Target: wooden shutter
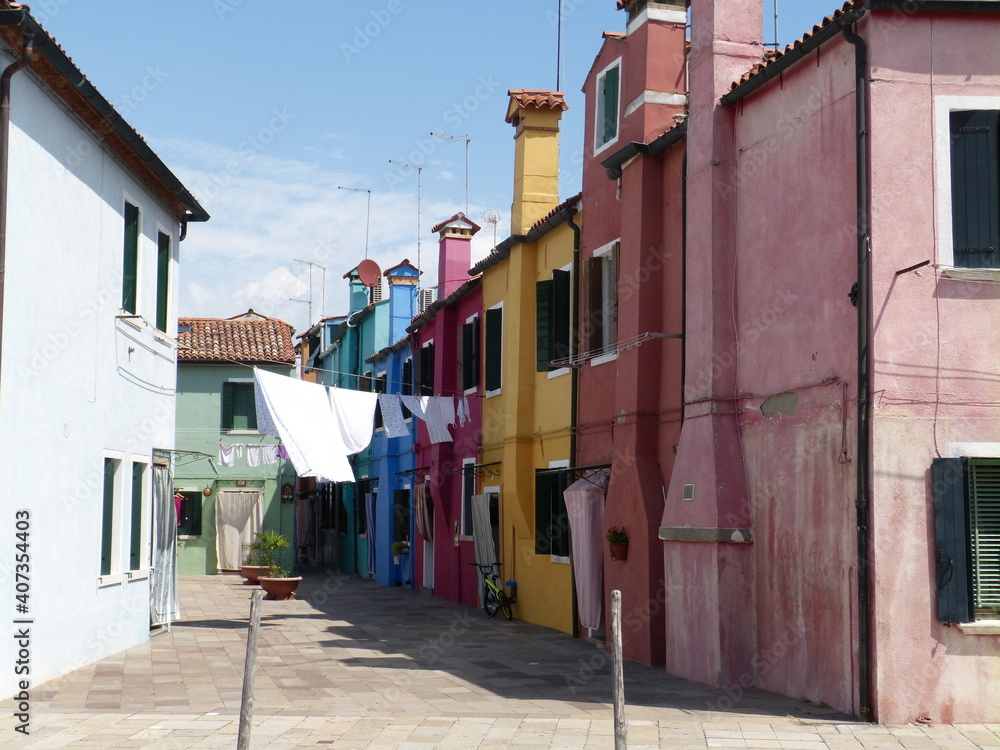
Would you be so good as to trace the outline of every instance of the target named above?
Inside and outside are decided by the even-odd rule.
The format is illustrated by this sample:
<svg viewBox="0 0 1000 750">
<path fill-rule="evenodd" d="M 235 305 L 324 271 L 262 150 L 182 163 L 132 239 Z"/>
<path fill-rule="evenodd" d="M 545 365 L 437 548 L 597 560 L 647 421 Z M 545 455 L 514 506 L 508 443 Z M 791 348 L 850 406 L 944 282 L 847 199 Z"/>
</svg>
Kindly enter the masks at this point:
<svg viewBox="0 0 1000 750">
<path fill-rule="evenodd" d="M 485 374 L 485 390 L 490 391 L 500 390 L 502 383 L 502 342 L 503 308 L 493 308 L 486 311 L 485 316 L 485 360 L 484 364 Z"/>
<path fill-rule="evenodd" d="M 618 321 L 617 317 L 618 311 L 618 292 L 619 243 L 616 242 L 610 252 L 606 255 L 603 269 L 604 275 L 603 291 L 604 348 L 608 353 L 613 349 L 618 340 L 617 327 Z"/>
<path fill-rule="evenodd" d="M 551 356 L 552 340 L 552 284 L 550 280 L 536 282 L 536 368 L 538 372 L 548 371 Z"/>
<path fill-rule="evenodd" d="M 974 606 L 995 613 L 1000 609 L 1000 459 L 975 459 L 970 461 L 971 513 Z"/>
<path fill-rule="evenodd" d="M 221 428 L 224 430 L 233 430 L 234 408 L 234 389 L 235 383 L 227 382 L 222 383 L 222 405 Z"/>
<path fill-rule="evenodd" d="M 104 476 L 102 522 L 100 575 L 109 575 L 111 571 L 112 547 L 112 542 L 114 518 L 115 477 L 116 461 L 105 457 L 104 464 Z"/>
<path fill-rule="evenodd" d="M 554 270 L 552 281 L 552 334 L 551 359 L 564 359 L 570 356 L 571 314 L 571 276 L 570 271 Z"/>
<path fill-rule="evenodd" d="M 127 313 L 136 314 L 138 262 L 139 228 L 139 209 L 126 201 L 124 209 L 123 279 L 122 307 Z"/>
<path fill-rule="evenodd" d="M 401 387 L 400 391 L 401 395 L 412 395 L 414 391 L 413 386 L 413 358 L 408 358 L 402 363 Z M 403 420 L 410 418 L 411 414 L 410 410 L 403 403 L 402 408 Z"/>
<path fill-rule="evenodd" d="M 387 374 L 383 373 L 377 377 L 375 384 L 375 392 L 381 394 L 387 393 Z M 374 419 L 374 428 L 377 429 L 384 426 L 384 419 L 381 410 L 380 402 L 376 400 L 376 407 Z"/>
<path fill-rule="evenodd" d="M 951 113 L 952 208 L 954 264 L 961 267 L 994 268 L 1000 267 L 1000 110 L 980 110 L 976 111 L 956 111 Z"/>
<path fill-rule="evenodd" d="M 253 383 L 232 383 L 232 397 L 231 401 L 232 413 L 232 429 L 243 430 L 255 430 L 257 426 L 255 396 Z"/>
<path fill-rule="evenodd" d="M 129 561 L 130 570 L 138 570 L 141 562 L 141 553 L 143 490 L 143 482 L 144 464 L 133 461 L 132 466 L 131 510 L 130 553 Z"/>
<path fill-rule="evenodd" d="M 584 325 L 585 345 L 586 351 L 591 352 L 597 351 L 603 348 L 604 335 L 603 331 L 604 317 L 603 292 L 603 275 L 604 261 L 602 255 L 585 260 L 586 318 Z"/>
<path fill-rule="evenodd" d="M 608 143 L 616 137 L 618 130 L 618 98 L 620 70 L 617 66 L 606 71 L 602 81 L 602 94 L 600 104 L 601 110 L 598 126 L 599 130 L 598 146 Z"/>
<path fill-rule="evenodd" d="M 435 373 L 434 350 L 434 343 L 430 342 L 420 349 L 420 395 L 429 396 L 434 395 L 434 381 Z"/>
<path fill-rule="evenodd" d="M 937 580 L 938 620 L 942 622 L 970 622 L 974 618 L 970 568 L 969 519 L 967 496 L 967 458 L 934 458 L 932 466 L 933 496 L 935 524 L 935 552 Z"/>
<path fill-rule="evenodd" d="M 463 391 L 474 388 L 478 385 L 478 364 L 479 318 L 477 317 L 462 326 L 462 354 L 461 365 L 462 369 L 461 378 Z"/>
<path fill-rule="evenodd" d="M 169 277 L 170 245 L 170 237 L 166 234 L 159 231 L 158 236 L 157 277 L 157 294 L 156 329 L 166 332 L 168 323 Z"/>
</svg>

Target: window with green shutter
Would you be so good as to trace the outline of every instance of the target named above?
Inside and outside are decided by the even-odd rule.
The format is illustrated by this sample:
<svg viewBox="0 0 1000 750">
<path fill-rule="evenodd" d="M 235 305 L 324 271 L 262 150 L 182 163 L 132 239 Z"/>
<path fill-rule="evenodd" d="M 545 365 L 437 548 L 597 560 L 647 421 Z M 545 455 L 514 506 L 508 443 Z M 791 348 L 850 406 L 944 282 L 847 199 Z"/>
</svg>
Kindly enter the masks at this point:
<svg viewBox="0 0 1000 750">
<path fill-rule="evenodd" d="M 550 364 L 555 360 L 563 360 L 570 356 L 570 304 L 571 300 L 570 271 L 554 270 L 551 280 L 536 282 L 536 368 L 539 373 L 559 366 Z"/>
<path fill-rule="evenodd" d="M 426 396 L 430 396 L 434 395 L 435 364 L 434 358 L 435 348 L 432 340 L 419 349 L 419 364 L 420 372 L 419 395 Z"/>
<path fill-rule="evenodd" d="M 1000 613 L 1000 458 L 934 458 L 932 470 L 935 529 L 935 551 L 937 582 L 938 620 L 944 622 L 969 622 L 979 619 L 995 619 Z"/>
<path fill-rule="evenodd" d="M 485 311 L 485 336 L 484 357 L 485 391 L 498 391 L 502 385 L 502 373 L 503 307 L 496 307 Z"/>
<path fill-rule="evenodd" d="M 618 138 L 619 116 L 620 62 L 616 61 L 598 76 L 595 118 L 595 151 L 598 151 Z"/>
<path fill-rule="evenodd" d="M 479 317 L 474 317 L 463 325 L 461 334 L 462 338 L 461 375 L 462 390 L 469 390 L 477 387 L 479 380 Z"/>
<path fill-rule="evenodd" d="M 563 493 L 568 485 L 569 473 L 560 471 L 542 470 L 536 471 L 535 484 L 535 553 L 561 557 L 570 557 L 570 535 L 568 518 Z"/>
<path fill-rule="evenodd" d="M 129 570 L 138 570 L 143 567 L 142 540 L 144 497 L 144 479 L 146 464 L 139 462 L 132 462 L 132 469 L 130 546 L 129 551 Z"/>
<path fill-rule="evenodd" d="M 123 253 L 122 309 L 131 314 L 135 314 L 137 309 L 138 262 L 139 242 L 139 208 L 127 202 L 124 207 L 124 230 Z"/>
<path fill-rule="evenodd" d="M 158 232 L 157 274 L 157 296 L 156 319 L 156 328 L 161 331 L 166 332 L 168 323 L 169 278 L 170 258 L 170 237 L 162 232 Z"/>
<path fill-rule="evenodd" d="M 1000 110 L 951 111 L 950 118 L 953 245 L 954 265 L 958 267 L 981 268 L 1000 268 Z"/>
<path fill-rule="evenodd" d="M 226 430 L 243 430 L 252 431 L 257 429 L 256 408 L 254 386 L 253 382 L 236 382 L 231 381 L 223 383 L 222 398 L 222 418 L 221 429 Z"/>
<path fill-rule="evenodd" d="M 100 563 L 100 575 L 109 575 L 112 571 L 114 523 L 116 496 L 116 477 L 119 461 L 111 458 L 104 458 L 103 500 Z"/>
</svg>

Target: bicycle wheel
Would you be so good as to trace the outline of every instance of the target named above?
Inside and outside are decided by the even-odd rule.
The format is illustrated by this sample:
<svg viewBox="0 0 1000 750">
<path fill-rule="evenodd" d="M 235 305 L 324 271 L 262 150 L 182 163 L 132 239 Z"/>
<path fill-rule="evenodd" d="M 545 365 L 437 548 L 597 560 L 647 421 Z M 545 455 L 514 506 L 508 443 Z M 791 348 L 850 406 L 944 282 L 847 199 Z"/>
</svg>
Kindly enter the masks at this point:
<svg viewBox="0 0 1000 750">
<path fill-rule="evenodd" d="M 500 608 L 507 620 L 512 620 L 512 616 L 511 601 L 502 588 L 499 592 L 499 602 Z"/>
<path fill-rule="evenodd" d="M 489 617 L 495 616 L 500 609 L 501 604 L 494 589 L 487 584 L 484 584 L 483 595 L 483 607 Z"/>
</svg>

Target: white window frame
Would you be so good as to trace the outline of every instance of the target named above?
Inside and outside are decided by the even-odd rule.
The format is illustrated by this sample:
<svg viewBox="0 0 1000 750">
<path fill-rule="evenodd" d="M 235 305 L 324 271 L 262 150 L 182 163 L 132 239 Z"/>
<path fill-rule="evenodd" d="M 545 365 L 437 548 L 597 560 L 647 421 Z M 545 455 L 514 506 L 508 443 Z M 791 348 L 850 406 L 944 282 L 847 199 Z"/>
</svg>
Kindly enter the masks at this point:
<svg viewBox="0 0 1000 750">
<path fill-rule="evenodd" d="M 139 580 L 148 578 L 150 572 L 151 544 L 151 503 L 152 481 L 152 464 L 148 456 L 138 455 L 132 455 L 129 462 L 130 472 L 128 480 L 129 487 L 128 518 L 123 528 L 128 529 L 129 551 L 131 547 L 132 515 L 133 504 L 131 474 L 136 463 L 144 466 L 142 494 L 140 510 L 140 535 L 139 544 L 140 554 L 138 567 L 128 569 L 128 580 Z"/>
<path fill-rule="evenodd" d="M 603 312 L 607 313 L 607 308 L 610 304 L 610 287 L 606 267 L 612 257 L 612 253 L 616 245 L 620 245 L 620 237 L 595 250 L 592 257 L 597 258 L 602 258 L 602 304 Z M 616 350 L 594 358 L 589 361 L 589 366 L 595 367 L 618 359 L 618 352 Z M 617 336 L 613 342 L 608 340 L 609 336 L 607 327 L 603 327 L 602 350 L 617 345 Z"/>
<path fill-rule="evenodd" d="M 483 320 L 483 340 L 482 344 L 483 348 L 483 386 L 485 398 L 491 398 L 502 394 L 504 378 L 503 375 L 504 366 L 503 345 L 504 341 L 505 315 L 501 317 L 501 330 L 500 334 L 501 344 L 501 360 L 500 364 L 501 382 L 501 387 L 493 390 L 485 390 L 486 372 L 486 348 L 485 344 L 486 330 L 486 316 L 484 311 Z M 499 309 L 503 312 L 504 302 L 502 301 L 486 309 L 490 310 Z"/>
<path fill-rule="evenodd" d="M 174 493 L 197 493 L 202 496 L 202 502 L 204 502 L 204 497 L 202 488 L 196 487 L 178 487 L 174 489 Z M 181 534 L 177 535 L 179 540 L 198 539 L 205 534 L 200 535 Z"/>
<path fill-rule="evenodd" d="M 104 462 L 109 459 L 116 461 L 115 474 L 113 488 L 111 534 L 110 566 L 108 575 L 98 575 L 98 587 L 103 587 L 119 585 L 123 582 L 125 577 L 122 564 L 122 525 L 125 473 L 124 469 L 126 465 L 131 466 L 127 456 L 124 452 L 106 450 L 101 453 L 101 470 L 103 478 Z M 102 495 L 100 525 L 103 535 L 103 480 L 101 491 Z M 103 539 L 100 533 L 98 537 L 103 547 Z"/>
<path fill-rule="evenodd" d="M 948 274 L 959 276 L 970 273 L 980 276 L 985 273 L 1000 277 L 1000 270 L 984 268 L 955 268 L 952 205 L 951 135 L 950 114 L 954 111 L 985 110 L 1000 110 L 1000 96 L 950 95 L 939 95 L 934 98 L 934 110 L 935 156 L 937 187 L 937 256 L 939 264 L 948 267 Z"/>
<path fill-rule="evenodd" d="M 551 469 L 570 468 L 570 461 L 566 459 L 564 460 L 550 461 L 548 468 Z M 571 564 L 571 556 L 560 556 L 549 554 L 550 562 L 560 564 Z M 567 524 L 568 522 L 568 512 L 567 514 Z"/>
<path fill-rule="evenodd" d="M 595 79 L 595 96 L 593 144 L 593 154 L 596 156 L 617 143 L 621 135 L 622 122 L 621 101 L 623 83 L 622 66 L 622 57 L 619 56 L 599 72 Z M 615 104 L 616 110 L 616 125 L 614 137 L 603 143 L 599 141 L 599 132 L 603 129 L 604 96 L 602 92 L 602 85 L 609 71 L 618 68 L 618 86 L 617 99 Z"/>
</svg>

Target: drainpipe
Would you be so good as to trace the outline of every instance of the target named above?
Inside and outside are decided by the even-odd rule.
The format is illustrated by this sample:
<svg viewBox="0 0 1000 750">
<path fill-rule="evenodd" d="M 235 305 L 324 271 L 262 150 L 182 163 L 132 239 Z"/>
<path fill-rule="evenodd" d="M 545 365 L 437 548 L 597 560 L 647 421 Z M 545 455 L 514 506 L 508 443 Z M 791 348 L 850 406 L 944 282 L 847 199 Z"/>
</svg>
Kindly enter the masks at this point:
<svg viewBox="0 0 1000 750">
<path fill-rule="evenodd" d="M 581 242 L 581 227 L 574 222 L 575 210 L 568 215 L 566 220 L 573 232 L 573 282 L 578 293 L 572 295 L 573 303 L 572 317 L 574 329 L 570 338 L 570 361 L 574 362 L 579 350 L 578 334 L 579 330 L 581 266 L 580 254 Z M 570 367 L 571 376 L 570 466 L 577 466 L 577 431 L 578 417 L 577 412 L 579 381 L 579 367 L 575 366 Z M 573 624 L 572 633 L 574 638 L 580 637 L 578 604 L 575 583 L 575 565 L 571 564 L 571 591 Z"/>
<path fill-rule="evenodd" d="M 855 50 L 856 104 L 857 296 L 858 320 L 857 336 L 858 360 L 857 464 L 856 469 L 857 487 L 858 621 L 859 715 L 862 720 L 871 722 L 874 718 L 872 707 L 872 647 L 870 629 L 870 588 L 875 574 L 868 553 L 872 490 L 871 439 L 871 413 L 872 369 L 870 365 L 873 335 L 871 302 L 872 280 L 870 259 L 867 116 L 867 66 L 865 41 L 849 26 L 844 26 L 843 35 Z"/>
<path fill-rule="evenodd" d="M 34 52 L 32 33 L 24 32 L 21 57 L 5 69 L 0 77 L 0 363 L 2 363 L 2 348 L 5 300 L 5 279 L 8 188 L 8 180 L 11 77 L 30 63 Z"/>
</svg>

